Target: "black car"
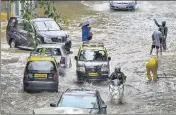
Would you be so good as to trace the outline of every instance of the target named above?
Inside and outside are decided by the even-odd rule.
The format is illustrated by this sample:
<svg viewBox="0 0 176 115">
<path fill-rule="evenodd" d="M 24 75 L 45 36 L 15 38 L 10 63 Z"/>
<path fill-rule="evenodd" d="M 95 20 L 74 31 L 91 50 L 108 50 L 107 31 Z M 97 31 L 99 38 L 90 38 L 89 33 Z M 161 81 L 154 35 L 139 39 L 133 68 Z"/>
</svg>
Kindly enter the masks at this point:
<svg viewBox="0 0 176 115">
<path fill-rule="evenodd" d="M 94 92 L 94 90 L 82 89 L 67 89 L 61 96 L 57 104 L 55 104 L 51 103 L 50 106 L 53 107 L 68 107 L 79 108 L 89 110 L 89 113 L 92 114 L 107 114 L 107 106 L 102 99 L 100 95 L 99 91 L 95 90 Z"/>
<path fill-rule="evenodd" d="M 76 57 L 75 55 L 76 65 L 76 69 L 77 79 L 80 83 L 85 81 L 86 80 L 91 80 L 106 81 L 108 78 L 110 71 L 110 65 L 109 63 L 111 59 L 111 57 L 109 57 L 106 49 L 103 44 L 99 43 L 92 43 L 88 42 L 90 43 L 84 43 L 80 48 Z"/>
<path fill-rule="evenodd" d="M 28 57 L 26 65 L 24 70 L 23 83 L 23 89 L 25 92 L 32 91 L 44 91 L 42 90 L 49 91 L 53 91 L 58 92 L 59 78 L 59 73 L 57 67 L 58 66 L 55 58 L 47 55 L 38 55 L 31 53 L 32 54 Z"/>
<path fill-rule="evenodd" d="M 71 40 L 69 36 L 68 32 L 62 30 L 62 29 L 59 24 L 56 23 L 53 19 L 49 18 L 36 18 L 32 20 L 29 22 L 25 20 L 21 17 L 15 16 L 17 17 L 11 17 L 8 22 L 6 33 L 6 39 L 11 48 L 17 48 L 15 47 L 24 48 L 33 48 L 34 44 L 34 40 L 35 32 L 36 30 L 37 42 L 37 43 L 41 44 L 54 43 L 65 43 L 65 45 L 68 51 L 70 51 L 71 45 Z M 28 31 L 30 31 L 30 35 L 29 36 Z"/>
</svg>

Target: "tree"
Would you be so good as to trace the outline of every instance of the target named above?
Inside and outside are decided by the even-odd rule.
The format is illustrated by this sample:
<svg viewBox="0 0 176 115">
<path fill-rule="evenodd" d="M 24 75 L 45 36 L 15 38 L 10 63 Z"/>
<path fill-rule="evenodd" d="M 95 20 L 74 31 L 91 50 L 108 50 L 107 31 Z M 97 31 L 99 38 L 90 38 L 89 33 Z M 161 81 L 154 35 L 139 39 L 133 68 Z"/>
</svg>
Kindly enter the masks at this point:
<svg viewBox="0 0 176 115">
<path fill-rule="evenodd" d="M 58 23 L 60 22 L 66 24 L 66 26 L 69 26 L 70 23 L 67 17 L 63 16 L 62 16 L 60 12 L 56 10 L 56 6 L 55 8 L 54 3 L 56 2 L 52 1 L 46 1 L 38 0 L 39 5 L 44 11 L 44 15 L 50 18 L 52 18 Z M 20 2 L 24 4 L 24 8 L 21 10 L 21 14 L 24 20 L 28 22 L 33 23 L 35 22 L 31 21 L 35 18 L 33 13 L 35 9 L 33 6 L 33 2 L 28 0 L 21 0 Z M 34 48 L 36 48 L 38 43 L 42 43 L 41 42 L 37 37 L 37 34 L 35 28 L 34 31 L 34 36 L 31 35 L 30 33 L 31 33 L 30 29 L 30 24 L 29 23 L 25 23 L 27 24 L 27 32 L 28 30 L 27 35 L 28 36 L 27 39 L 30 40 L 32 39 L 28 39 L 29 37 L 33 37 L 34 39 L 34 41 L 30 41 L 27 43 L 31 43 L 34 42 Z M 10 1 L 11 3 L 15 1 L 16 0 L 12 0 Z M 32 26 L 34 25 L 32 24 L 31 25 Z M 31 27 L 33 28 L 35 27 Z"/>
</svg>

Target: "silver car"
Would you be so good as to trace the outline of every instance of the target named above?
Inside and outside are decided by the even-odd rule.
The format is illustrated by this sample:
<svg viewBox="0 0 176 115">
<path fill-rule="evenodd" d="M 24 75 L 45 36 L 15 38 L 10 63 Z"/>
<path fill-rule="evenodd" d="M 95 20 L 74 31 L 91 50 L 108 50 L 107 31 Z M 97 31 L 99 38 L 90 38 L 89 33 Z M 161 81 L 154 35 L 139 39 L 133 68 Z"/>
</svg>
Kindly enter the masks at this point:
<svg viewBox="0 0 176 115">
<path fill-rule="evenodd" d="M 135 10 L 137 4 L 136 0 L 132 0 L 130 1 L 110 1 L 110 8 L 114 10 Z"/>
<path fill-rule="evenodd" d="M 39 44 L 36 49 L 36 52 L 41 52 L 42 50 L 42 49 L 46 48 L 46 53 L 49 52 L 47 53 L 51 52 L 50 53 L 52 52 L 53 58 L 54 56 L 56 60 L 59 68 L 59 72 L 63 74 L 65 74 L 66 71 L 64 71 L 68 68 L 71 68 L 72 65 L 71 58 L 69 55 L 69 53 L 66 49 L 65 45 L 61 43 L 58 43 L 54 44 Z"/>
</svg>

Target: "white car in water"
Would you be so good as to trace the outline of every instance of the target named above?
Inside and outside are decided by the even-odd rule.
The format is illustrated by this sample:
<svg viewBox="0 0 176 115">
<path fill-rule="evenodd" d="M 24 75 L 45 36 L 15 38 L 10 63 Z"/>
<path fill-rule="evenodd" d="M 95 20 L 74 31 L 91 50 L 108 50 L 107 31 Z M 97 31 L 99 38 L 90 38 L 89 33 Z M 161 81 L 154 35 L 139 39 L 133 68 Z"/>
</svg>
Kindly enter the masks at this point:
<svg viewBox="0 0 176 115">
<path fill-rule="evenodd" d="M 110 8 L 114 10 L 122 9 L 127 10 L 135 10 L 137 4 L 136 0 L 132 0 L 130 1 L 110 1 Z"/>
</svg>

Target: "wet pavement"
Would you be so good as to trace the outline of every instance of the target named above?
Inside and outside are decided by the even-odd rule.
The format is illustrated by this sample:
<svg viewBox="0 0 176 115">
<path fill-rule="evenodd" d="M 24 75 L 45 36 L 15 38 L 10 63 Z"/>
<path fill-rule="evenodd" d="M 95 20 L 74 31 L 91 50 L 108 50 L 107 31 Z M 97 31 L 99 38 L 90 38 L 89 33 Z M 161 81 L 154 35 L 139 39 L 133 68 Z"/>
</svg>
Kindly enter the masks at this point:
<svg viewBox="0 0 176 115">
<path fill-rule="evenodd" d="M 112 59 L 110 63 L 111 65 L 111 72 L 116 65 L 120 65 L 122 67 L 122 71 L 126 74 L 127 78 L 124 95 L 124 104 L 115 105 L 111 104 L 108 90 L 108 86 L 105 82 L 100 84 L 96 84 L 86 83 L 82 85 L 76 84 L 76 77 L 74 56 L 77 54 L 78 48 L 81 44 L 81 35 L 80 28 L 76 26 L 81 21 L 77 20 L 74 21 L 69 29 L 73 42 L 72 66 L 65 77 L 61 77 L 60 80 L 59 92 L 57 93 L 44 92 L 31 94 L 23 92 L 22 87 L 23 86 L 22 81 L 25 63 L 30 52 L 17 49 L 10 49 L 6 43 L 1 43 L 1 113 L 8 113 L 23 114 L 27 113 L 31 114 L 34 108 L 49 107 L 50 102 L 57 102 L 61 93 L 68 88 L 84 87 L 99 90 L 103 99 L 108 106 L 106 111 L 109 113 L 132 114 L 136 113 L 157 114 L 170 114 L 176 112 L 176 57 L 175 59 L 176 53 L 176 21 L 174 21 L 176 17 L 175 11 L 176 7 L 176 1 L 160 1 L 156 2 L 152 1 L 140 1 L 135 12 L 121 11 L 110 11 L 108 2 L 87 2 L 81 2 L 85 5 L 90 6 L 90 10 L 95 10 L 98 14 L 93 16 L 99 21 L 93 26 L 92 30 L 94 34 L 93 40 L 97 41 L 100 40 L 104 43 Z M 151 36 L 153 31 L 158 28 L 154 24 L 153 18 L 156 18 L 159 23 L 163 20 L 167 20 L 168 32 L 168 41 L 167 39 L 168 48 L 167 52 L 163 52 L 163 55 L 159 56 L 159 77 L 164 77 L 155 82 L 148 83 L 145 73 L 145 63 L 150 56 L 149 52 L 151 45 Z M 154 50 L 152 54 L 156 54 Z"/>
</svg>

